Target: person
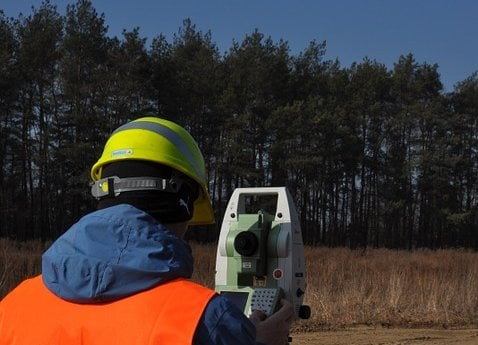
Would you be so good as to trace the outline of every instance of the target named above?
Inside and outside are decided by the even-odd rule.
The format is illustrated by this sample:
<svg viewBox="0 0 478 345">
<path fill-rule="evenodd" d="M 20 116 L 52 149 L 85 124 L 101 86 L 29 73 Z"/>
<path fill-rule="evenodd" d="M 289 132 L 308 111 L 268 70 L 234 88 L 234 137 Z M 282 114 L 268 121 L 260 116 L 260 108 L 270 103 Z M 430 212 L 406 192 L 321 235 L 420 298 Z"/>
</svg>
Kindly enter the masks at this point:
<svg viewBox="0 0 478 345">
<path fill-rule="evenodd" d="M 213 291 L 190 280 L 193 269 L 193 258 L 190 246 L 182 239 L 189 225 L 214 223 L 214 215 L 207 188 L 204 160 L 195 140 L 184 128 L 170 121 L 155 117 L 143 117 L 125 124 L 114 131 L 108 140 L 101 156 L 91 169 L 92 185 L 91 192 L 98 201 L 97 210 L 84 216 L 53 243 L 42 256 L 42 274 L 24 281 L 0 302 L 0 344 L 30 345 L 35 344 L 103 344 L 138 344 L 258 344 L 287 345 L 290 326 L 295 314 L 291 304 L 283 299 L 281 309 L 267 318 L 257 310 L 248 318 L 233 304 Z"/>
</svg>

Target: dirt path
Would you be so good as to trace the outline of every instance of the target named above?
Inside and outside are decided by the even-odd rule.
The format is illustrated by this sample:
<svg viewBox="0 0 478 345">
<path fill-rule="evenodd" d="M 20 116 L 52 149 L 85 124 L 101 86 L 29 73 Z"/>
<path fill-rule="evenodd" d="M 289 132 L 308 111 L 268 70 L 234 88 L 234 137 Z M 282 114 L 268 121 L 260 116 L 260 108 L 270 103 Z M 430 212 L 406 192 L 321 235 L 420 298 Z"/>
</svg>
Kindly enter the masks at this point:
<svg viewBox="0 0 478 345">
<path fill-rule="evenodd" d="M 376 328 L 368 328 L 362 327 L 342 330 L 295 334 L 291 334 L 293 339 L 291 345 L 307 345 L 311 344 L 326 345 L 433 345 L 443 345 L 447 344 L 458 345 L 478 345 L 478 329 L 451 330 L 443 329 L 398 329 Z"/>
</svg>

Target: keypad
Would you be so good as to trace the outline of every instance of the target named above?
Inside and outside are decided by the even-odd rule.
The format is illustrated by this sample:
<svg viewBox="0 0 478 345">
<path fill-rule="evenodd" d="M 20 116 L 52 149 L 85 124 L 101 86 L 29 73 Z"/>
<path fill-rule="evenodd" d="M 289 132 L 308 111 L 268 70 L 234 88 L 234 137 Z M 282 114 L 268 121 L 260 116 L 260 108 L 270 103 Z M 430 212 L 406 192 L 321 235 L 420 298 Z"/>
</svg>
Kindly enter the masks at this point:
<svg viewBox="0 0 478 345">
<path fill-rule="evenodd" d="M 278 293 L 278 289 L 274 288 L 254 288 L 254 291 L 251 297 L 251 311 L 259 310 L 263 312 L 268 316 L 269 316 L 274 312 L 277 301 Z"/>
</svg>

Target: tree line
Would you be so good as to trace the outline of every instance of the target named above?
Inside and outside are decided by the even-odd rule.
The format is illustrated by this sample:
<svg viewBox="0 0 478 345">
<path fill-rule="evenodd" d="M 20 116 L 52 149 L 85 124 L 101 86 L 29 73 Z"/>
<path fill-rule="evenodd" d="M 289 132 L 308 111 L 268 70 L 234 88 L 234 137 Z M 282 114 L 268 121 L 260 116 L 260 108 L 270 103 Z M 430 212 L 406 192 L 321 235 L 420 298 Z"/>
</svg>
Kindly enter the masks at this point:
<svg viewBox="0 0 478 345">
<path fill-rule="evenodd" d="M 478 247 L 477 179 L 478 169 L 478 77 L 476 72 L 457 84 L 451 92 L 444 92 L 437 64 L 418 63 L 412 54 L 400 56 L 391 70 L 378 61 L 366 59 L 343 68 L 338 60 L 325 60 L 326 42 L 312 41 L 302 52 L 291 54 L 288 43 L 282 40 L 276 41 L 255 30 L 221 54 L 210 32 L 201 32 L 188 18 L 170 41 L 162 34 L 153 37 L 149 46 L 137 28 L 123 32 L 121 37 L 108 37 L 105 16 L 97 13 L 90 0 L 79 0 L 60 15 L 56 7 L 46 0 L 37 8 L 32 8 L 32 14 L 8 18 L 0 11 L 0 230 L 0 236 L 21 240 L 54 238 L 85 213 L 94 209 L 95 203 L 89 193 L 89 169 L 98 158 L 110 133 L 124 122 L 146 115 L 157 115 L 177 122 L 187 128 L 199 143 L 206 161 L 210 191 L 218 222 L 198 235 L 216 238 L 228 197 L 236 187 L 261 186 L 288 186 L 299 212 L 305 242 L 312 245 L 405 248 Z"/>
</svg>

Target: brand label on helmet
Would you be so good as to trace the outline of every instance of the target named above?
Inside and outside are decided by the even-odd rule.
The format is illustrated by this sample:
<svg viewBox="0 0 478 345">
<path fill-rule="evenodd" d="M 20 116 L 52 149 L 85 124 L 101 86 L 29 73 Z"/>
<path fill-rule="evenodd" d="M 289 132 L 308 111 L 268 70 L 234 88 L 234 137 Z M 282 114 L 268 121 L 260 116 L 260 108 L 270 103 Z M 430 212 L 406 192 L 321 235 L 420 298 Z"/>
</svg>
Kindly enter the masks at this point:
<svg viewBox="0 0 478 345">
<path fill-rule="evenodd" d="M 111 157 L 126 156 L 131 156 L 133 153 L 133 149 L 127 148 L 129 149 L 121 149 L 113 151 L 112 150 Z"/>
</svg>

